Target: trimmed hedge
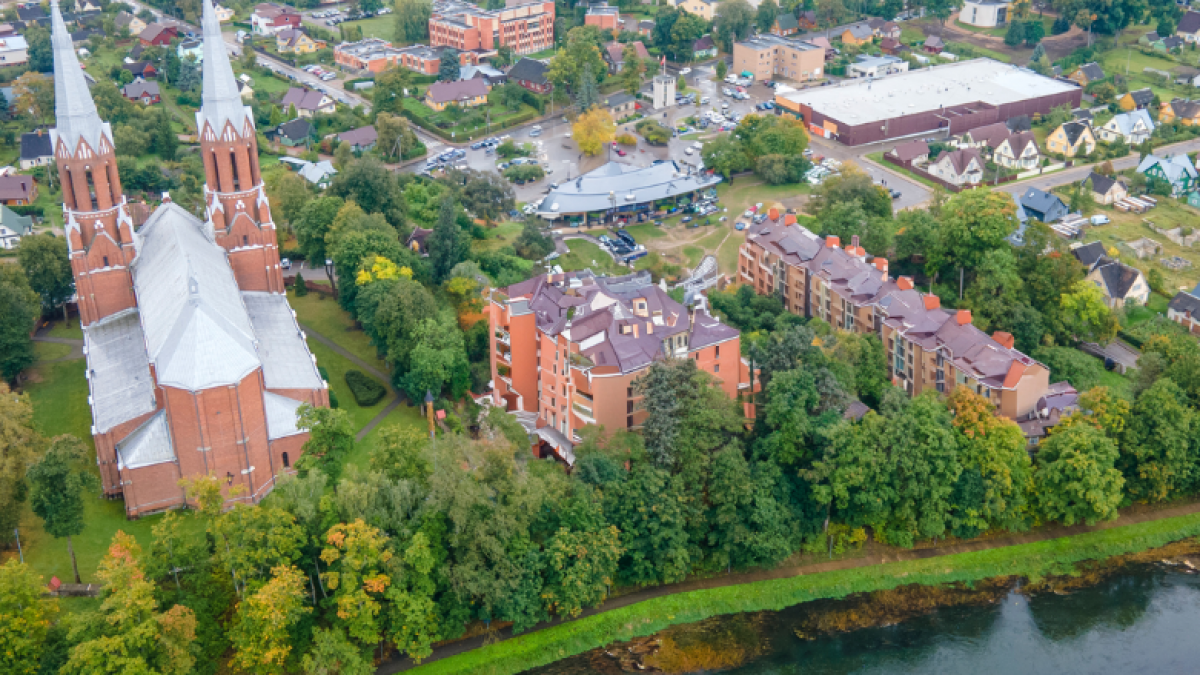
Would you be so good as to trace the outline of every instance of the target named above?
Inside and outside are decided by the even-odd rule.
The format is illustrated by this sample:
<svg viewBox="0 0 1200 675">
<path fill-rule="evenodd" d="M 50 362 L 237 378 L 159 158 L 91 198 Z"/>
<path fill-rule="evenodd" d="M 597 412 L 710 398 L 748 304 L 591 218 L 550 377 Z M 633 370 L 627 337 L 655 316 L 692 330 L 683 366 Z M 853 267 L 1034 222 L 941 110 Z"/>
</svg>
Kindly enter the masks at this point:
<svg viewBox="0 0 1200 675">
<path fill-rule="evenodd" d="M 362 407 L 370 407 L 379 402 L 387 393 L 386 388 L 374 379 L 357 370 L 347 370 L 344 377 L 357 404 Z"/>
</svg>

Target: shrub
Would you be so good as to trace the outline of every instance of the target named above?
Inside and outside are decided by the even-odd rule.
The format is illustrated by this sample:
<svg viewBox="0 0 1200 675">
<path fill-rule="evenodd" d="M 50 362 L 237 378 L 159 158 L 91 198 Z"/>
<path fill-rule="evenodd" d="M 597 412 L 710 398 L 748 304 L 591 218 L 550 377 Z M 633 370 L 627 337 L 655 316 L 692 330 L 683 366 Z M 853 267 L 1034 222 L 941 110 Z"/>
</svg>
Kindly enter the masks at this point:
<svg viewBox="0 0 1200 675">
<path fill-rule="evenodd" d="M 344 377 L 357 404 L 363 407 L 370 407 L 379 402 L 387 393 L 386 388 L 380 383 L 361 372 L 356 370 L 348 370 Z"/>
<path fill-rule="evenodd" d="M 330 408 L 334 409 L 338 409 L 339 405 L 338 400 L 335 393 L 331 388 L 328 391 L 329 396 Z"/>
<path fill-rule="evenodd" d="M 326 369 L 322 366 L 318 366 L 319 375 L 325 382 L 329 382 L 330 378 Z"/>
<path fill-rule="evenodd" d="M 636 137 L 629 133 L 625 133 L 616 137 L 616 141 L 618 144 L 630 146 L 638 144 Z"/>
<path fill-rule="evenodd" d="M 541 179 L 545 174 L 543 169 L 539 165 L 533 164 L 523 164 L 512 166 L 504 171 L 504 176 L 511 181 L 525 181 L 527 182 Z"/>
<path fill-rule="evenodd" d="M 305 297 L 308 293 L 306 284 L 301 274 L 297 272 L 294 282 L 294 292 L 296 297 Z"/>
</svg>

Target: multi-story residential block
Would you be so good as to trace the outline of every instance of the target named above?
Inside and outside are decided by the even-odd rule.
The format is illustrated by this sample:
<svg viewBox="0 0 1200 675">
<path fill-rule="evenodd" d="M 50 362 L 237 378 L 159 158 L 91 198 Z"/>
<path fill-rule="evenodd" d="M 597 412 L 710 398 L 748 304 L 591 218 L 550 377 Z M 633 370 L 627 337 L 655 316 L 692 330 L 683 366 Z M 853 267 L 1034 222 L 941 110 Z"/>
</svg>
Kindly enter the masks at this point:
<svg viewBox="0 0 1200 675">
<path fill-rule="evenodd" d="M 644 272 L 618 277 L 602 277 L 586 272 L 542 275 L 494 292 L 490 300 L 491 360 L 494 384 L 493 402 L 524 418 L 541 439 L 539 448 L 573 464 L 573 445 L 580 440 L 579 431 L 587 425 L 603 425 L 607 430 L 639 428 L 647 418 L 634 382 L 656 361 L 669 358 L 694 359 L 698 368 L 712 374 L 730 399 L 749 387 L 749 366 L 740 356 L 740 332 L 710 315 L 702 302 L 690 308 L 676 302 Z"/>
<path fill-rule="evenodd" d="M 401 48 L 394 47 L 390 42 L 377 38 L 367 38 L 357 42 L 341 43 L 334 48 L 335 62 L 346 67 L 378 73 L 389 67 L 396 66 L 427 75 L 437 75 L 439 68 L 442 54 L 448 50 L 457 55 L 461 68 L 477 64 L 479 54 L 475 52 L 462 52 L 450 47 L 431 47 L 424 45 L 413 45 Z"/>
<path fill-rule="evenodd" d="M 758 81 L 770 80 L 777 75 L 800 81 L 819 79 L 823 76 L 825 57 L 824 49 L 807 41 L 765 33 L 735 44 L 733 51 L 733 65 L 731 72 L 752 72 Z"/>
<path fill-rule="evenodd" d="M 454 0 L 443 0 L 435 3 L 429 23 L 430 47 L 448 46 L 467 52 L 476 52 L 480 57 L 492 54 L 500 47 L 510 47 L 515 54 L 535 53 L 554 47 L 555 4 L 547 0 L 528 2 L 510 0 L 505 8 L 497 10 L 484 10 L 475 5 Z"/>
<path fill-rule="evenodd" d="M 961 384 L 988 398 L 1002 415 L 1018 421 L 1029 416 L 1049 386 L 1049 368 L 1014 349 L 1013 336 L 999 331 L 990 336 L 973 325 L 970 311 L 942 309 L 938 296 L 918 291 L 909 277 L 890 278 L 886 259 L 870 257 L 855 239 L 844 249 L 836 236 L 823 239 L 796 223 L 795 217 L 771 210 L 766 220 L 749 228 L 747 239 L 740 249 L 738 278 L 761 294 L 778 296 L 788 311 L 806 317 L 818 317 L 839 329 L 879 335 L 884 346 L 892 382 L 914 395 L 930 389 L 947 393 Z"/>
</svg>

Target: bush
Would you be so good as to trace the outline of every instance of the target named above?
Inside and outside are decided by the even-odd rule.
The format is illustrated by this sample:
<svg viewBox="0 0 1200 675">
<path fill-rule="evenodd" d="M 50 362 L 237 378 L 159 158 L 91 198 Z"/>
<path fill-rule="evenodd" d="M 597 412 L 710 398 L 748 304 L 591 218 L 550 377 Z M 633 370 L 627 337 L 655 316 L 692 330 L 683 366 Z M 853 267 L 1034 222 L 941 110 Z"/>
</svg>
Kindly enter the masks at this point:
<svg viewBox="0 0 1200 675">
<path fill-rule="evenodd" d="M 356 370 L 348 370 L 344 377 L 357 404 L 362 407 L 371 407 L 383 399 L 387 392 L 386 388 L 380 383 L 361 372 Z"/>
<path fill-rule="evenodd" d="M 335 393 L 331 388 L 328 391 L 329 396 L 330 408 L 334 409 L 338 409 L 339 405 L 338 400 Z"/>
<path fill-rule="evenodd" d="M 616 142 L 621 145 L 633 146 L 637 144 L 637 138 L 631 134 L 625 133 L 616 137 Z"/>
<path fill-rule="evenodd" d="M 635 128 L 651 145 L 661 146 L 667 144 L 672 136 L 671 129 L 652 119 L 639 121 Z"/>
<path fill-rule="evenodd" d="M 325 382 L 329 382 L 330 378 L 328 373 L 326 369 L 322 366 L 318 366 L 319 375 Z"/>
<path fill-rule="evenodd" d="M 504 171 L 504 176 L 511 181 L 523 181 L 528 182 L 538 180 L 544 177 L 544 170 L 539 166 L 535 164 L 519 164 L 521 165 L 512 166 Z"/>
</svg>

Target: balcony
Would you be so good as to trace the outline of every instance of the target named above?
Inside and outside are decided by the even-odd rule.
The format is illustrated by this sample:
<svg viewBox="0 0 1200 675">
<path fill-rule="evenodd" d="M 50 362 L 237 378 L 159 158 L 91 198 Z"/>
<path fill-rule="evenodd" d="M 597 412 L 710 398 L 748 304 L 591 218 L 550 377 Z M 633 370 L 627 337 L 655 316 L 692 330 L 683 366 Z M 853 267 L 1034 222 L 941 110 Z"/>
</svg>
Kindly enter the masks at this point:
<svg viewBox="0 0 1200 675">
<path fill-rule="evenodd" d="M 498 360 L 504 363 L 511 365 L 511 356 L 510 352 L 503 350 L 497 350 L 496 354 Z"/>
<path fill-rule="evenodd" d="M 595 367 L 595 364 L 592 360 L 581 353 L 574 352 L 569 354 L 569 362 L 571 366 L 585 369 Z"/>
<path fill-rule="evenodd" d="M 573 402 L 572 407 L 573 410 L 578 417 L 585 422 L 591 424 L 595 423 L 594 413 L 592 408 L 585 406 L 578 402 Z"/>
<path fill-rule="evenodd" d="M 495 336 L 498 342 L 502 344 L 509 345 L 511 344 L 510 334 L 506 331 L 499 329 L 495 330 Z"/>
</svg>

